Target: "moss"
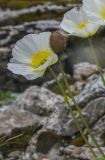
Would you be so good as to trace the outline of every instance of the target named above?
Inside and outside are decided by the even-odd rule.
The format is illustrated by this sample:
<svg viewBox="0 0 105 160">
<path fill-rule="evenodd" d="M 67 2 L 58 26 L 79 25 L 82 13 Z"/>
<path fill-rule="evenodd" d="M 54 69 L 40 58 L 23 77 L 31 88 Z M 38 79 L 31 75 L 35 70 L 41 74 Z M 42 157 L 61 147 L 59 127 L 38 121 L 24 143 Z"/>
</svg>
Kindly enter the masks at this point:
<svg viewBox="0 0 105 160">
<path fill-rule="evenodd" d="M 0 91 L 0 106 L 3 105 L 4 105 L 15 99 L 14 95 L 13 97 L 10 91 Z"/>
</svg>

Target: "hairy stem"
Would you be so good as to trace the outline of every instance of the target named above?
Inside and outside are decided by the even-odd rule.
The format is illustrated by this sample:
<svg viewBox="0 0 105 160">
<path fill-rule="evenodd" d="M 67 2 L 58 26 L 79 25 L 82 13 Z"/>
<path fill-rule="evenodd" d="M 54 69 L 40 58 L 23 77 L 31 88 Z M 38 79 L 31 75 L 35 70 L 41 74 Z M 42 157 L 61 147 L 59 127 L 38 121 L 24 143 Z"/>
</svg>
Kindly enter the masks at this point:
<svg viewBox="0 0 105 160">
<path fill-rule="evenodd" d="M 65 85 L 68 90 L 69 95 L 73 102 L 82 120 L 82 121 L 87 129 L 87 130 L 91 137 L 94 143 L 98 149 L 101 154 L 105 157 L 104 153 L 103 152 L 97 142 L 89 126 L 88 125 L 86 120 L 82 114 L 81 110 L 79 106 L 75 100 L 69 88 L 69 85 L 67 79 L 66 79 L 64 71 L 62 65 L 60 58 L 59 59 L 59 67 L 63 76 Z"/>
<path fill-rule="evenodd" d="M 88 146 L 90 150 L 94 157 L 95 159 L 97 157 L 92 147 L 85 136 L 81 128 L 78 123 L 74 113 L 70 104 L 67 96 L 64 90 L 64 89 L 61 84 L 58 80 L 55 73 L 52 68 L 49 68 L 50 71 L 52 75 L 56 81 L 59 88 L 64 98 L 65 102 L 68 106 L 69 110 L 74 122 L 78 129 L 82 137 Z"/>
</svg>

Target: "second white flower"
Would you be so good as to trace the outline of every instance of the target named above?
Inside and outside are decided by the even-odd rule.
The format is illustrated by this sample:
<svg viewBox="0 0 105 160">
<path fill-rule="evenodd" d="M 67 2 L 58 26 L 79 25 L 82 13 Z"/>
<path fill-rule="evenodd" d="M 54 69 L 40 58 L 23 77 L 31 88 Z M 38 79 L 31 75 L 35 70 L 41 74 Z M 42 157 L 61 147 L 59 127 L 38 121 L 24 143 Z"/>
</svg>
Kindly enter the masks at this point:
<svg viewBox="0 0 105 160">
<path fill-rule="evenodd" d="M 64 16 L 63 20 L 60 25 L 61 28 L 66 32 L 71 35 L 77 36 L 79 37 L 86 38 L 92 36 L 96 33 L 100 26 L 100 25 L 93 24 L 92 22 L 88 21 L 87 16 L 83 9 L 81 8 L 78 12 L 77 8 L 75 8 L 67 12 Z"/>
</svg>

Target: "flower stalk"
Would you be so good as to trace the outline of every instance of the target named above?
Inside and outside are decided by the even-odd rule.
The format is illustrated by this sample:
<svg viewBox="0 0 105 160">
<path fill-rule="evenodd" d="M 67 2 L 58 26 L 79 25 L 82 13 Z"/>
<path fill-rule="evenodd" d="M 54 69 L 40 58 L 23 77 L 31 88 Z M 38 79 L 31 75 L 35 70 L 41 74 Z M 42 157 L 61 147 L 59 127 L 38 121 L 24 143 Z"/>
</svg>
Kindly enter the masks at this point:
<svg viewBox="0 0 105 160">
<path fill-rule="evenodd" d="M 82 121 L 87 129 L 87 130 L 91 137 L 94 143 L 98 149 L 99 151 L 102 155 L 103 156 L 105 157 L 104 153 L 103 152 L 97 142 L 89 126 L 88 125 L 86 120 L 82 114 L 81 110 L 79 106 L 76 102 L 73 96 L 72 97 L 72 93 L 70 91 L 68 82 L 65 76 L 64 69 L 63 71 L 62 63 L 59 57 L 58 62 L 59 60 L 59 66 L 61 73 L 62 73 L 65 85 L 68 90 L 69 95 L 75 106 L 82 120 Z"/>
<path fill-rule="evenodd" d="M 96 159 L 97 156 L 96 155 L 90 143 L 89 143 L 82 130 L 78 123 L 74 113 L 70 104 L 67 96 L 64 90 L 62 85 L 61 84 L 58 80 L 55 73 L 51 67 L 49 67 L 50 72 L 55 80 L 56 80 L 58 86 L 64 98 L 65 103 L 68 105 L 69 111 L 72 117 L 74 122 L 78 129 L 81 135 L 85 142 L 88 146 L 95 159 Z"/>
</svg>

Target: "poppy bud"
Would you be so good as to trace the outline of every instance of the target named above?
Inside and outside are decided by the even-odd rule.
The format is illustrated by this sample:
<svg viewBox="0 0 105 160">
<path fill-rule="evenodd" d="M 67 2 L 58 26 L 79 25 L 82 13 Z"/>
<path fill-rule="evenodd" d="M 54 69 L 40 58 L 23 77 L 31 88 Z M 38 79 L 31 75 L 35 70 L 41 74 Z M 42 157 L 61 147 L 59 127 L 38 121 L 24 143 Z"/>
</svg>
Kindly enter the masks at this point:
<svg viewBox="0 0 105 160">
<path fill-rule="evenodd" d="M 62 33 L 61 35 L 60 31 L 56 31 L 52 32 L 50 40 L 51 46 L 53 50 L 55 53 L 59 53 L 63 51 L 65 49 L 66 45 L 67 36 L 66 38 Z"/>
</svg>

